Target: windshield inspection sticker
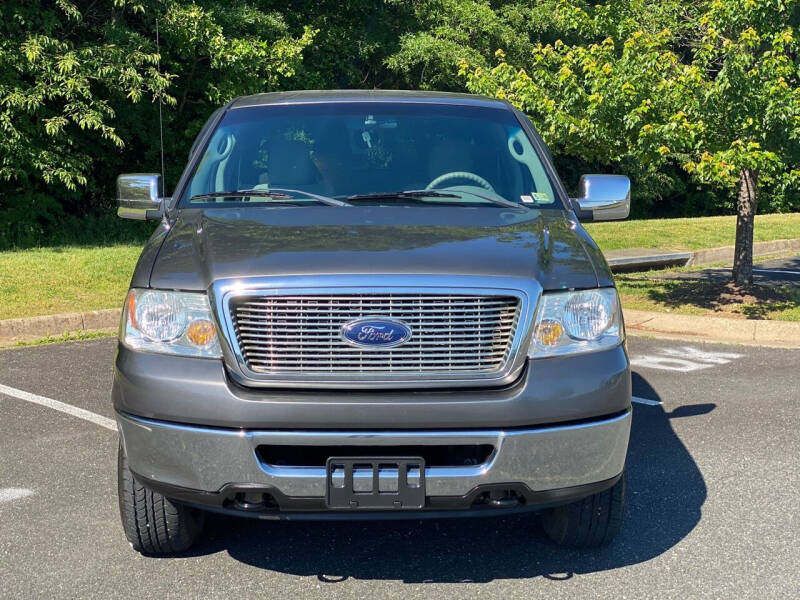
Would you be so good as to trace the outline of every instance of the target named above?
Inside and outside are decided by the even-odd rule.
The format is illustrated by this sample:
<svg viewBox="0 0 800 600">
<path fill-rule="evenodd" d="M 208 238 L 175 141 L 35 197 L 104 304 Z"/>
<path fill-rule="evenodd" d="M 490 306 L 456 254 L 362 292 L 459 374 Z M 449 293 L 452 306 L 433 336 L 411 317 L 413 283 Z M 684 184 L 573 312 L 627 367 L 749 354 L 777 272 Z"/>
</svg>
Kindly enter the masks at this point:
<svg viewBox="0 0 800 600">
<path fill-rule="evenodd" d="M 522 202 L 527 204 L 530 203 L 549 203 L 549 198 L 547 194 L 539 192 L 535 192 L 530 195 L 521 195 L 520 197 Z"/>
</svg>

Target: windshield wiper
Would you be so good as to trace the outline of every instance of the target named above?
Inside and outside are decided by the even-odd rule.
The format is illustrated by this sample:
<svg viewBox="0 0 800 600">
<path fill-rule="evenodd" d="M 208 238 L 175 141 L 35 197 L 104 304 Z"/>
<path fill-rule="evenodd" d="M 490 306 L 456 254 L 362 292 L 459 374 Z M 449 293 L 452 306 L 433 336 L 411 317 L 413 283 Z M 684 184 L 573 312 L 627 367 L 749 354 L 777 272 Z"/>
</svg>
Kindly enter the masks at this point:
<svg viewBox="0 0 800 600">
<path fill-rule="evenodd" d="M 348 196 L 346 199 L 350 201 L 381 199 L 407 199 L 431 197 L 434 198 L 460 198 L 456 194 L 431 190 L 407 190 L 405 191 L 394 191 L 363 194 Z"/>
<path fill-rule="evenodd" d="M 290 199 L 291 196 L 281 193 L 277 193 L 264 190 L 236 190 L 234 191 L 226 191 L 193 195 L 189 200 L 192 201 L 205 199 L 220 198 L 253 197 L 266 197 L 278 199 Z"/>
<path fill-rule="evenodd" d="M 217 198 L 260 197 L 270 198 L 280 200 L 288 200 L 297 198 L 294 194 L 299 194 L 331 206 L 350 206 L 348 203 L 337 199 L 318 195 L 300 190 L 280 189 L 273 188 L 272 190 L 256 190 L 254 189 L 216 192 L 196 195 L 192 196 L 189 201 Z"/>
<path fill-rule="evenodd" d="M 272 188 L 272 190 L 281 193 L 288 194 L 288 197 L 294 197 L 290 194 L 299 194 L 319 201 L 320 202 L 333 206 L 339 206 L 343 207 L 352 206 L 352 205 L 342 200 L 326 196 L 316 194 L 301 190 L 282 188 Z"/>
<path fill-rule="evenodd" d="M 403 199 L 424 198 L 428 197 L 433 198 L 462 198 L 459 194 L 466 193 L 500 206 L 519 209 L 523 205 L 501 198 L 495 198 L 470 191 L 460 189 L 453 192 L 449 192 L 432 190 L 411 190 L 392 192 L 383 192 L 350 196 L 346 197 L 348 201 L 353 201 L 379 199 Z"/>
<path fill-rule="evenodd" d="M 467 190 L 457 190 L 462 193 L 470 194 L 474 196 L 488 201 L 500 206 L 517 209 L 522 208 L 526 208 L 525 206 L 519 203 L 515 202 L 502 198 L 496 197 L 492 197 L 480 194 Z"/>
</svg>

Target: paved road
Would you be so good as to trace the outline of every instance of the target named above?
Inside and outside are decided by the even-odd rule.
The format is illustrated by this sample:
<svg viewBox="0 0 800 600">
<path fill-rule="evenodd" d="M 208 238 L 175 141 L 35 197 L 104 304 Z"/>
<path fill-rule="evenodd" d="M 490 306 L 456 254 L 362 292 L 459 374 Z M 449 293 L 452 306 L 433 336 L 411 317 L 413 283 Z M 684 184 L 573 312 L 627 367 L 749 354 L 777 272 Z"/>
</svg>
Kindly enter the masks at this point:
<svg viewBox="0 0 800 600">
<path fill-rule="evenodd" d="M 565 550 L 547 542 L 534 518 L 348 523 L 278 523 L 211 517 L 205 540 L 188 556 L 170 559 L 142 558 L 127 546 L 118 521 L 115 486 L 116 433 L 100 424 L 0 392 L 0 598 L 36 597 L 83 598 L 211 597 L 260 598 L 429 598 L 543 597 L 684 598 L 713 597 L 791 598 L 800 596 L 800 517 L 797 496 L 800 485 L 800 351 L 696 344 L 635 338 L 629 342 L 636 373 L 634 394 L 650 403 L 636 403 L 629 459 L 629 512 L 621 535 L 611 546 L 597 551 Z M 109 395 L 113 340 L 100 340 L 0 351 L 0 383 L 112 418 Z"/>
</svg>

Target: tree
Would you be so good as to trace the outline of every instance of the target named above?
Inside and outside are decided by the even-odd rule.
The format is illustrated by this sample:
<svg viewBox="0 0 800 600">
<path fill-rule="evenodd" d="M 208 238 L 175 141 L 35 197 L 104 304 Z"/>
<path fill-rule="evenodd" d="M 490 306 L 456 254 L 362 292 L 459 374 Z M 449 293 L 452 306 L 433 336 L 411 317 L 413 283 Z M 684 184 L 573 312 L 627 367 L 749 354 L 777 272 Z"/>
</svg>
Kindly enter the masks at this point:
<svg viewBox="0 0 800 600">
<path fill-rule="evenodd" d="M 165 139 L 168 162 L 174 169 L 167 178 L 174 183 L 192 139 L 213 109 L 236 95 L 285 88 L 302 59 L 302 50 L 312 42 L 314 32 L 308 27 L 292 33 L 277 12 L 253 8 L 248 0 L 232 0 L 228 2 L 173 0 L 103 0 L 80 2 L 31 3 L 20 0 L 6 0 L 0 4 L 0 182 L 0 247 L 39 243 L 45 235 L 63 235 L 66 229 L 88 240 L 95 234 L 88 217 L 101 212 L 110 217 L 115 175 L 120 172 L 158 169 L 158 102 L 165 103 Z M 160 56 L 155 45 L 155 18 L 159 18 L 162 45 Z M 111 217 L 112 227 L 122 227 Z"/>
<path fill-rule="evenodd" d="M 645 214 L 643 206 L 653 206 L 671 194 L 683 194 L 685 190 L 672 150 L 663 142 L 676 136 L 692 140 L 697 128 L 684 113 L 686 88 L 693 86 L 695 74 L 680 59 L 673 46 L 675 31 L 664 27 L 665 19 L 661 13 L 652 14 L 650 6 L 635 2 L 615 2 L 603 5 L 555 0 L 546 4 L 549 19 L 544 36 L 555 41 L 535 44 L 525 67 L 511 61 L 502 50 L 497 53 L 499 64 L 491 70 L 462 61 L 462 73 L 469 91 L 507 99 L 530 116 L 555 155 L 560 158 L 559 170 L 569 176 L 566 183 L 577 182 L 575 167 L 625 173 L 632 178 L 636 196 L 634 206 L 640 215 Z M 679 14 L 674 4 L 668 14 Z M 660 4 L 656 9 L 663 12 L 665 4 Z"/>
<path fill-rule="evenodd" d="M 655 193 L 651 186 L 673 185 L 670 168 L 679 167 L 700 183 L 737 191 L 737 224 L 734 279 L 739 286 L 752 282 L 753 221 L 760 184 L 795 193 L 800 182 L 800 67 L 795 27 L 799 18 L 796 1 L 713 0 L 687 6 L 685 10 L 653 13 L 648 7 L 633 1 L 602 5 L 554 0 L 549 7 L 572 43 L 537 44 L 527 70 L 508 64 L 499 51 L 500 63 L 490 71 L 461 62 L 469 90 L 506 98 L 529 113 L 554 150 L 631 174 L 647 195 Z M 664 14 L 680 16 L 664 29 Z M 649 18 L 636 18 L 639 10 Z"/>
<path fill-rule="evenodd" d="M 529 14 L 528 2 L 490 2 L 486 0 L 423 0 L 412 3 L 414 16 L 406 21 L 406 31 L 399 36 L 399 47 L 386 59 L 386 66 L 402 78 L 405 86 L 420 89 L 451 90 L 461 91 L 464 85 L 457 77 L 459 61 L 466 60 L 474 65 L 488 65 L 496 49 L 501 47 L 513 59 L 523 61 L 529 55 L 532 48 L 531 37 L 531 21 L 525 17 Z"/>
<path fill-rule="evenodd" d="M 797 0 L 758 2 L 751 0 L 718 0 L 710 3 L 696 23 L 698 39 L 692 46 L 694 56 L 693 65 L 701 74 L 688 117 L 703 127 L 700 156 L 687 162 L 684 167 L 702 181 L 737 189 L 737 221 L 733 276 L 736 285 L 752 284 L 754 218 L 757 211 L 759 187 L 764 183 L 796 188 L 800 182 L 800 63 L 797 58 L 799 47 L 796 28 L 800 21 Z"/>
</svg>

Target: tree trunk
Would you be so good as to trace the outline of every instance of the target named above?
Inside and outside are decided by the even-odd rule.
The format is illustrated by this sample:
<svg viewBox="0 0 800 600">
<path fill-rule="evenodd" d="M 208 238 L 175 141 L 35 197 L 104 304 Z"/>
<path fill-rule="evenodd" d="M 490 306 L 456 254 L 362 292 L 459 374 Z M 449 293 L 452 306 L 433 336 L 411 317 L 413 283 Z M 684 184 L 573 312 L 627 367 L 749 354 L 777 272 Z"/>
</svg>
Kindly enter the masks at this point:
<svg viewBox="0 0 800 600">
<path fill-rule="evenodd" d="M 757 208 L 757 188 L 758 172 L 748 169 L 743 169 L 740 173 L 737 206 L 737 220 L 733 272 L 733 280 L 738 285 L 751 285 L 753 276 L 753 242 L 754 220 Z"/>
</svg>

